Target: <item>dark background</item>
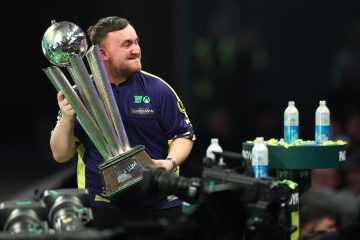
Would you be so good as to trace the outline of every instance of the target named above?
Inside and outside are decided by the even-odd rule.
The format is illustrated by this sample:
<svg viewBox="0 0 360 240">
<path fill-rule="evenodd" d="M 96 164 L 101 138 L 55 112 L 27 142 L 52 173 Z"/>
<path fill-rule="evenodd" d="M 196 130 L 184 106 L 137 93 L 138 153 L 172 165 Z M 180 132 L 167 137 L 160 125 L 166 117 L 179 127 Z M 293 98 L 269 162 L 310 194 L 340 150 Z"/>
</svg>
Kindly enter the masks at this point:
<svg viewBox="0 0 360 240">
<path fill-rule="evenodd" d="M 14 1 L 1 2 L 1 25 L 2 79 L 0 97 L 1 120 L 0 125 L 0 200 L 27 198 L 34 189 L 54 186 L 64 179 L 70 179 L 67 186 L 76 186 L 73 177 L 76 170 L 75 163 L 57 164 L 52 159 L 49 144 L 50 133 L 55 125 L 58 109 L 55 90 L 41 69 L 50 66 L 41 49 L 42 36 L 53 20 L 73 22 L 85 30 L 101 17 L 116 15 L 127 18 L 139 34 L 144 69 L 164 79 L 173 86 L 184 103 L 197 135 L 193 151 L 183 168 L 183 174 L 189 176 L 198 175 L 201 169 L 201 162 L 211 137 L 218 137 L 224 150 L 241 152 L 241 142 L 260 136 L 267 138 L 282 138 L 283 113 L 289 100 L 294 100 L 300 113 L 300 138 L 313 139 L 315 110 L 321 100 L 326 100 L 333 115 L 346 122 L 346 114 L 357 106 L 357 88 L 351 88 L 355 94 L 340 90 L 338 81 L 332 79 L 333 64 L 337 51 L 347 45 L 349 28 L 360 19 L 360 2 L 355 0 L 308 0 L 302 1 L 230 0 L 226 1 L 202 0 L 171 0 L 148 1 L 144 0 L 122 1 L 110 0 L 94 2 L 90 1 Z"/>
</svg>

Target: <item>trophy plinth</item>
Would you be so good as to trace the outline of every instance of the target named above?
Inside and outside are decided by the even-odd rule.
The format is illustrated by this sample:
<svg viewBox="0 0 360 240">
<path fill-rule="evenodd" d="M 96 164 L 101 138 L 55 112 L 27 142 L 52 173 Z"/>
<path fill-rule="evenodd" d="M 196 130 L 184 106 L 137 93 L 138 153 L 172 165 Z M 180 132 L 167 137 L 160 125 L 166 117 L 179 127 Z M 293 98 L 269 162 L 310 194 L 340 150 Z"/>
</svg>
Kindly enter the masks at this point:
<svg viewBox="0 0 360 240">
<path fill-rule="evenodd" d="M 57 90 L 63 92 L 76 114 L 77 119 L 105 161 L 97 166 L 101 174 L 103 183 L 104 196 L 109 198 L 141 181 L 143 172 L 146 167 L 153 166 L 152 160 L 146 153 L 141 145 L 131 148 L 125 130 L 112 90 L 110 83 L 98 45 L 94 45 L 88 51 L 85 34 L 78 26 L 70 22 L 58 22 L 52 21 L 52 26 L 48 28 L 43 37 L 42 44 L 42 49 L 45 56 L 52 64 L 57 65 L 43 69 L 46 75 Z M 79 92 L 81 99 L 72 86 L 64 74 L 59 67 L 66 67 Z M 91 78 L 82 59 L 85 54 L 89 64 L 93 77 Z M 93 81 L 95 81 L 97 89 L 96 90 Z"/>
<path fill-rule="evenodd" d="M 144 150 L 144 146 L 139 145 L 123 153 L 116 157 L 108 160 L 98 165 L 98 166 L 103 178 L 104 193 L 103 194 L 106 198 L 110 198 L 122 191 L 140 182 L 143 178 L 143 172 L 145 168 L 153 165 L 151 159 Z"/>
</svg>

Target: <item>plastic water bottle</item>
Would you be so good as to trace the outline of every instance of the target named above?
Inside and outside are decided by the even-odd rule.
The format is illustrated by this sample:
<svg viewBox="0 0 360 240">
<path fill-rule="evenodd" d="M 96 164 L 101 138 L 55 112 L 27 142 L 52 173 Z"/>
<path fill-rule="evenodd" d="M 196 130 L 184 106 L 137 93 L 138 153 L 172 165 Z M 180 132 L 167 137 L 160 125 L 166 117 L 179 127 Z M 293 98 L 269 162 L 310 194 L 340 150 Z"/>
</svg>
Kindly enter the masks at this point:
<svg viewBox="0 0 360 240">
<path fill-rule="evenodd" d="M 285 109 L 284 114 L 284 140 L 288 143 L 293 143 L 298 139 L 299 135 L 299 114 L 298 110 L 295 106 L 295 102 L 293 101 L 289 101 L 288 103 L 288 107 Z"/>
<path fill-rule="evenodd" d="M 330 140 L 330 111 L 326 105 L 326 101 L 322 100 L 319 102 L 319 106 L 316 110 L 315 117 L 315 140 L 317 144 L 320 144 L 326 141 Z"/>
<path fill-rule="evenodd" d="M 268 176 L 268 166 L 269 162 L 268 155 L 268 149 L 264 141 L 264 137 L 258 137 L 255 139 L 255 143 L 252 149 L 252 167 L 255 179 L 256 178 L 261 178 L 267 176 Z"/>
<path fill-rule="evenodd" d="M 219 144 L 219 139 L 217 138 L 211 138 L 211 143 L 207 149 L 206 152 L 206 157 L 210 159 L 214 162 L 215 162 L 216 158 L 214 153 L 212 152 L 223 152 L 223 150 L 221 146 Z M 224 164 L 222 156 L 219 160 L 219 165 L 223 165 Z"/>
</svg>

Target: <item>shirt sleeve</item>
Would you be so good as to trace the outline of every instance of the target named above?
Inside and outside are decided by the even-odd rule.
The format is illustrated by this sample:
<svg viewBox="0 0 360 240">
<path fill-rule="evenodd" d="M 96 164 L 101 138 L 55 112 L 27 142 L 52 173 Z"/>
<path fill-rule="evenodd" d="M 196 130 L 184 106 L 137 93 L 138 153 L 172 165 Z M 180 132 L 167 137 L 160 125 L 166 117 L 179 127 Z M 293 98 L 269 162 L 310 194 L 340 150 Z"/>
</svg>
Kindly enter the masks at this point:
<svg viewBox="0 0 360 240">
<path fill-rule="evenodd" d="M 77 118 L 76 117 L 74 124 L 74 135 L 76 139 L 76 143 L 79 145 L 80 144 L 80 140 L 82 137 L 84 133 L 84 131 L 79 122 Z"/>
<path fill-rule="evenodd" d="M 174 90 L 166 82 L 162 82 L 164 83 L 160 89 L 159 94 L 159 101 L 160 121 L 163 129 L 168 140 L 173 140 L 177 138 L 187 138 L 191 140 L 195 140 L 195 134 L 191 123 L 184 106 L 182 102 Z"/>
</svg>

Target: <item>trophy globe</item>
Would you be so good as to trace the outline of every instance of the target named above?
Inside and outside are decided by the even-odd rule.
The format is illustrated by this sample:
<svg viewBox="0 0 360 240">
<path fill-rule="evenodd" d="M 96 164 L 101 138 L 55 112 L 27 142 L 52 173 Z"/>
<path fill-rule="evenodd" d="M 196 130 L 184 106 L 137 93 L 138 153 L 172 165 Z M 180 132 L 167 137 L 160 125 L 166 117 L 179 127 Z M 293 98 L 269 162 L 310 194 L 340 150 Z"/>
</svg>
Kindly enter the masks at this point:
<svg viewBox="0 0 360 240">
<path fill-rule="evenodd" d="M 86 36 L 83 30 L 75 24 L 67 21 L 57 22 L 54 20 L 51 21 L 52 24 L 46 31 L 43 36 L 42 43 L 42 49 L 45 56 L 51 63 L 57 66 L 62 67 L 66 67 L 70 65 L 70 56 L 77 54 L 82 57 L 86 54 L 88 47 Z"/>
</svg>

